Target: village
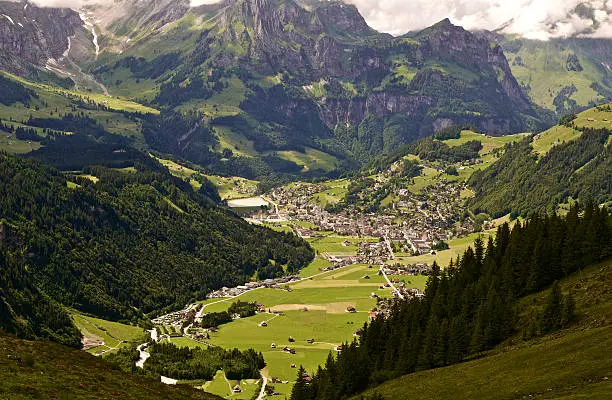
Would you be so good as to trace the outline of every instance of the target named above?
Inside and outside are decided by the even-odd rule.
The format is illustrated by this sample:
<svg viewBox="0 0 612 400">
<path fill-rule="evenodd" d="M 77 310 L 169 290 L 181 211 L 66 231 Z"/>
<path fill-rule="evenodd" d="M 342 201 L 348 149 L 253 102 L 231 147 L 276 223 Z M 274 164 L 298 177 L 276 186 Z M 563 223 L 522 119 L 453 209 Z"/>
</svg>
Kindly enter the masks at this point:
<svg viewBox="0 0 612 400">
<path fill-rule="evenodd" d="M 344 204 L 341 210 L 334 212 L 315 202 L 316 194 L 324 192 L 330 188 L 324 183 L 316 184 L 298 183 L 288 187 L 280 187 L 273 190 L 267 195 L 275 206 L 270 208 L 263 207 L 249 215 L 250 219 L 260 223 L 276 224 L 280 221 L 300 221 L 308 223 L 308 226 L 292 225 L 295 233 L 304 238 L 320 237 L 325 232 L 332 232 L 341 235 L 347 236 L 384 238 L 394 250 L 409 255 L 426 254 L 436 248 L 437 244 L 474 232 L 474 222 L 466 216 L 461 205 L 461 191 L 465 189 L 462 184 L 438 182 L 415 194 L 407 189 L 393 186 L 391 195 L 397 200 L 388 207 L 380 208 L 375 212 L 364 212 L 353 204 Z M 369 250 L 365 245 L 363 256 L 372 256 L 375 260 L 361 259 L 358 262 L 380 262 L 384 256 L 374 244 Z M 385 182 L 377 182 L 366 191 L 377 192 Z"/>
</svg>

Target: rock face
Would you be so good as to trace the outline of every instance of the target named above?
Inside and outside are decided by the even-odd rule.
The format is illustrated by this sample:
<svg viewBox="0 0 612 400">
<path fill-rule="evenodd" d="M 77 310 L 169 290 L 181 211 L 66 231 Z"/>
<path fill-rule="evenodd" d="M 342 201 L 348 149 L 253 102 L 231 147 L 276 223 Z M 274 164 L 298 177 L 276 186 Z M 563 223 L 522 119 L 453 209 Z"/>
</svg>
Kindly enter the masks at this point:
<svg viewBox="0 0 612 400">
<path fill-rule="evenodd" d="M 60 58 L 68 48 L 69 44 L 68 38 L 75 34 L 76 30 L 81 28 L 82 22 L 79 16 L 75 11 L 64 8 L 40 8 L 28 3 L 5 2 L 0 2 L 0 68 L 18 74 L 25 74 L 32 65 L 44 67 L 48 60 Z"/>
<path fill-rule="evenodd" d="M 424 124 L 420 134 L 429 134 L 437 128 L 439 116 L 451 123 L 471 123 L 494 134 L 502 134 L 522 129 L 520 113 L 534 114 L 530 104 L 513 76 L 501 47 L 482 36 L 471 33 L 444 20 L 412 37 L 395 38 L 375 31 L 368 26 L 355 7 L 338 2 L 311 3 L 308 9 L 291 0 L 230 0 L 225 2 L 213 28 L 203 33 L 196 53 L 220 67 L 240 66 L 258 74 L 269 75 L 288 72 L 296 80 L 305 84 L 322 80 L 352 81 L 367 86 L 382 85 L 376 90 L 367 87 L 353 96 L 327 96 L 312 100 L 318 105 L 320 119 L 332 130 L 340 123 L 356 126 L 370 113 L 380 116 L 398 114 L 410 116 Z M 382 77 L 387 76 L 396 68 L 397 59 L 409 60 L 406 65 L 416 71 L 412 81 L 395 87 L 384 87 Z M 464 98 L 469 105 L 459 108 L 459 112 L 449 114 L 446 110 L 458 108 L 453 103 Z M 455 74 L 455 70 L 467 72 L 468 77 Z"/>
</svg>

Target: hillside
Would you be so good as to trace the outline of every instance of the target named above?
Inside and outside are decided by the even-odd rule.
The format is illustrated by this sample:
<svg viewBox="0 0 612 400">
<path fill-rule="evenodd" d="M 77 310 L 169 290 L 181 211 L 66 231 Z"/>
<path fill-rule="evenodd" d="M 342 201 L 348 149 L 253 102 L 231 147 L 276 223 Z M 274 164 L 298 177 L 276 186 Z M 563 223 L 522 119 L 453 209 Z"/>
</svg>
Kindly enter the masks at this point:
<svg viewBox="0 0 612 400">
<path fill-rule="evenodd" d="M 24 264 L 32 275 L 34 283 L 47 295 L 63 304 L 107 319 L 140 321 L 144 314 L 182 306 L 190 300 L 203 298 L 208 291 L 227 285 L 242 284 L 257 273 L 264 277 L 274 277 L 299 269 L 307 264 L 313 256 L 312 249 L 303 241 L 293 236 L 250 225 L 230 212 L 216 206 L 208 196 L 219 198 L 203 177 L 198 178 L 203 185 L 197 192 L 187 183 L 171 176 L 169 172 L 151 159 L 127 169 L 90 168 L 85 174 L 67 175 L 33 161 L 2 155 L 0 159 L 0 192 L 5 193 L 0 200 L 4 223 L 12 228 L 2 242 L 12 253 L 25 255 Z"/>
<path fill-rule="evenodd" d="M 612 297 L 609 289 L 612 278 L 612 260 L 589 267 L 560 281 L 563 292 L 572 292 L 576 300 L 577 320 L 572 328 L 541 338 L 524 342 L 518 337 L 506 343 L 474 360 L 448 367 L 414 373 L 385 383 L 354 398 L 367 398 L 377 393 L 384 399 L 407 399 L 417 397 L 424 399 L 488 398 L 504 399 L 534 397 L 549 399 L 582 398 L 605 398 L 612 388 L 608 379 L 612 366 L 608 355 L 612 340 L 612 330 L 609 323 L 612 307 Z M 550 289 L 524 299 L 520 304 L 521 314 L 528 313 L 531 308 L 542 308 Z"/>
<path fill-rule="evenodd" d="M 549 41 L 535 41 L 513 36 L 495 36 L 494 40 L 500 43 L 507 57 L 513 74 L 534 103 L 548 110 L 555 112 L 558 117 L 562 115 L 593 106 L 598 103 L 612 101 L 611 71 L 610 60 L 612 53 L 612 41 L 608 39 L 582 38 L 553 39 Z"/>
<path fill-rule="evenodd" d="M 107 398 L 120 399 L 188 399 L 211 400 L 220 398 L 214 395 L 182 385 L 171 386 L 152 379 L 124 373 L 110 364 L 87 353 L 46 341 L 27 341 L 3 334 L 0 338 L 0 373 L 3 377 L 0 383 L 0 399 L 30 399 L 34 398 L 97 399 Z"/>
<path fill-rule="evenodd" d="M 611 201 L 610 194 L 612 190 L 608 177 L 612 175 L 612 164 L 610 164 L 610 134 L 612 130 L 612 112 L 609 105 L 604 105 L 585 111 L 568 120 L 564 124 L 507 147 L 502 157 L 489 168 L 474 173 L 468 182 L 476 194 L 470 205 L 478 212 L 485 212 L 497 217 L 513 211 L 523 215 L 533 212 L 554 211 L 558 205 L 577 199 L 583 201 L 590 199 L 605 204 Z"/>
</svg>

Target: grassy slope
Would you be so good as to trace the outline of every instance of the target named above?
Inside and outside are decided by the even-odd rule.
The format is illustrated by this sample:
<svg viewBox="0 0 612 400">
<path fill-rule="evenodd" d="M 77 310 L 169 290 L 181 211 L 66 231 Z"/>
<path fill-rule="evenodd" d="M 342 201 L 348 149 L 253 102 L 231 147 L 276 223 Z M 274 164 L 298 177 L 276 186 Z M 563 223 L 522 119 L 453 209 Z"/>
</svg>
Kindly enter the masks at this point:
<svg viewBox="0 0 612 400">
<path fill-rule="evenodd" d="M 564 126 L 555 126 L 548 130 L 536 135 L 532 145 L 535 151 L 540 154 L 545 154 L 555 145 L 576 139 L 581 136 L 581 132 L 572 128 Z M 573 122 L 577 128 L 590 128 L 599 129 L 603 128 L 612 129 L 612 112 L 606 111 L 601 111 L 595 108 L 592 108 L 579 113 Z"/>
<path fill-rule="evenodd" d="M 488 356 L 453 366 L 410 374 L 384 384 L 369 392 L 377 391 L 387 399 L 407 399 L 417 397 L 424 400 L 433 399 L 479 398 L 486 399 L 505 399 L 531 397 L 565 399 L 587 398 L 591 399 L 608 398 L 612 390 L 612 385 L 607 379 L 612 371 L 612 359 L 609 352 L 612 347 L 612 328 L 609 324 L 612 308 L 610 285 L 612 281 L 612 260 L 607 261 L 574 274 L 561 282 L 564 291 L 572 291 L 577 303 L 578 322 L 570 329 L 527 342 L 522 342 L 517 336 L 490 352 Z M 532 308 L 541 308 L 548 294 L 547 290 L 523 299 L 521 318 Z"/>
<path fill-rule="evenodd" d="M 144 330 L 139 327 L 104 320 L 79 314 L 73 314 L 73 321 L 85 338 L 100 339 L 104 341 L 104 345 L 95 347 L 88 351 L 93 354 L 100 350 L 104 352 L 122 347 L 130 342 L 133 343 L 142 342 L 144 339 Z"/>
<path fill-rule="evenodd" d="M 542 42 L 522 40 L 523 45 L 518 52 L 505 51 L 513 74 L 522 85 L 530 85 L 529 95 L 535 103 L 547 109 L 554 110 L 553 100 L 560 90 L 568 86 L 574 85 L 577 90 L 570 98 L 576 101 L 578 106 L 586 106 L 592 101 L 596 102 L 602 99 L 590 85 L 594 82 L 602 82 L 607 74 L 605 70 L 597 61 L 595 56 L 589 53 L 588 47 L 558 41 Z M 570 53 L 576 53 L 584 70 L 579 72 L 566 70 L 565 63 Z M 521 58 L 522 66 L 514 62 L 517 56 Z"/>
<path fill-rule="evenodd" d="M 0 118 L 4 123 L 16 126 L 26 126 L 30 117 L 37 118 L 59 118 L 63 115 L 71 112 L 74 113 L 73 107 L 77 106 L 77 112 L 81 112 L 97 121 L 110 133 L 130 137 L 138 148 L 145 148 L 146 144 L 138 123 L 125 115 L 114 111 L 136 112 L 157 114 L 159 111 L 134 102 L 92 93 L 84 93 L 55 88 L 42 83 L 32 82 L 1 71 L 2 76 L 13 80 L 32 90 L 38 95 L 38 99 L 31 99 L 29 106 L 18 103 L 11 105 L 0 105 Z M 14 134 L 0 133 L 0 150 L 15 154 L 23 154 L 40 148 L 40 143 L 16 139 Z M 84 110 L 78 107 L 77 99 L 89 101 L 108 107 L 111 111 L 93 110 Z M 42 128 L 34 128 L 41 135 Z"/>
<path fill-rule="evenodd" d="M 79 350 L 75 350 L 54 343 L 43 341 L 26 341 L 3 335 L 0 339 L 0 377 L 0 399 L 14 400 L 27 399 L 79 399 L 83 400 L 112 399 L 216 399 L 216 396 L 183 386 L 172 386 L 163 384 L 154 380 L 123 373 L 112 369 L 111 365 L 98 358 Z"/>
</svg>

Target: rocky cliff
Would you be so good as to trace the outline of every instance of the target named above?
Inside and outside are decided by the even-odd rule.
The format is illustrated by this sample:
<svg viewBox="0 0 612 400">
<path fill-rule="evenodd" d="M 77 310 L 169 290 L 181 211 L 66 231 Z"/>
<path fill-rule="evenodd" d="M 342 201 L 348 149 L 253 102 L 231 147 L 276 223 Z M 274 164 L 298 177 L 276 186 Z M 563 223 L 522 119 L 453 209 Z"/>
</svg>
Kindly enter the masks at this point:
<svg viewBox="0 0 612 400">
<path fill-rule="evenodd" d="M 64 8 L 40 8 L 28 3 L 8 2 L 4 1 L 0 3 L 0 69 L 19 74 L 26 74 L 31 66 L 44 67 L 49 59 L 59 59 L 69 48 L 69 38 L 75 34 L 76 30 L 81 29 L 82 23 L 78 13 L 70 9 Z"/>
</svg>

